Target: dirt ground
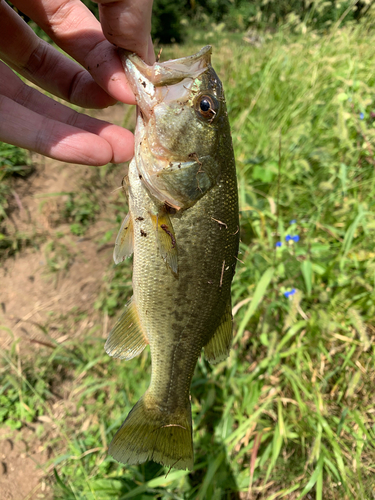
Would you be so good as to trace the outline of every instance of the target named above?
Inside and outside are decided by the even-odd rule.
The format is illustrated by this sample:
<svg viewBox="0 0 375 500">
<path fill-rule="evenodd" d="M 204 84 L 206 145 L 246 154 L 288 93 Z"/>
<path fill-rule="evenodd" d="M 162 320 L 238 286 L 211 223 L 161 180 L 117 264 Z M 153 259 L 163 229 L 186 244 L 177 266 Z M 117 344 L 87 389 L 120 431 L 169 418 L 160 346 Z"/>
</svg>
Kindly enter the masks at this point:
<svg viewBox="0 0 375 500">
<path fill-rule="evenodd" d="M 46 472 L 42 465 L 48 460 L 50 451 L 35 439 L 33 431 L 29 429 L 25 429 L 21 432 L 11 432 L 4 428 L 0 432 L 0 496 L 1 500 L 36 499 L 52 499 L 52 492 L 46 481 Z"/>
<path fill-rule="evenodd" d="M 11 223 L 20 231 L 30 232 L 31 227 L 34 235 L 44 234 L 44 243 L 34 247 L 32 245 L 4 261 L 0 266 L 0 351 L 8 350 L 14 339 L 20 339 L 18 347 L 21 353 L 38 353 L 38 342 L 47 341 L 39 325 L 51 324 L 51 312 L 57 315 L 66 313 L 74 307 L 89 313 L 86 318 L 75 324 L 75 328 L 62 336 L 58 329 L 50 328 L 48 334 L 58 342 L 63 342 L 93 326 L 99 315 L 92 308 L 102 285 L 103 275 L 112 261 L 113 241 L 98 250 L 98 238 L 114 226 L 109 213 L 100 213 L 97 220 L 82 238 L 70 234 L 68 223 L 59 223 L 61 196 L 50 196 L 56 193 L 76 191 L 79 183 L 91 173 L 87 167 L 66 164 L 36 155 L 32 155 L 36 170 L 26 181 L 20 181 L 15 190 L 16 209 L 12 212 Z M 25 428 L 15 432 L 4 426 L 0 431 L 0 500 L 49 499 L 53 496 L 45 477 L 51 473 L 44 465 L 50 457 L 49 451 L 31 428 Z M 51 273 L 47 264 L 48 256 L 48 235 L 57 231 L 64 233 L 63 240 L 71 252 L 69 268 L 62 272 Z M 124 116 L 124 106 L 117 105 L 94 115 L 120 125 Z M 107 335 L 108 321 L 103 321 L 103 337 Z M 121 183 L 121 167 L 117 181 Z"/>
</svg>

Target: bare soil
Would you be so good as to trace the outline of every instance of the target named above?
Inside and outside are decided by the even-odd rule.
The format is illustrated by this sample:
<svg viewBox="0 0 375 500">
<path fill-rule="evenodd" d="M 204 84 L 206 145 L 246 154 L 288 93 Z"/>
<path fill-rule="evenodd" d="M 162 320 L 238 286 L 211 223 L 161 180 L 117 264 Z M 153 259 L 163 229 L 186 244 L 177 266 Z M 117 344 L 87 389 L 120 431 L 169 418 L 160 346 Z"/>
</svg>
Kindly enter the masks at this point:
<svg viewBox="0 0 375 500">
<path fill-rule="evenodd" d="M 39 498 L 48 500 L 52 498 L 52 491 L 46 480 L 46 471 L 44 465 L 48 459 L 50 454 L 50 450 L 45 448 L 42 443 L 35 439 L 34 432 L 28 429 L 24 429 L 20 432 L 14 433 L 4 428 L 0 430 L 0 496 L 1 500 L 19 500 Z"/>
<path fill-rule="evenodd" d="M 48 335 L 58 342 L 63 342 L 80 334 L 101 320 L 93 305 L 103 284 L 103 276 L 112 261 L 113 242 L 100 246 L 97 242 L 109 229 L 113 229 L 113 218 L 104 202 L 101 206 L 101 211 L 95 222 L 82 238 L 71 234 L 67 222 L 60 220 L 61 205 L 65 200 L 64 195 L 52 196 L 57 193 L 76 192 L 79 185 L 90 176 L 92 169 L 82 166 L 66 164 L 36 155 L 32 155 L 36 170 L 28 179 L 17 182 L 15 188 L 15 206 L 9 224 L 18 230 L 32 235 L 30 245 L 0 263 L 0 352 L 9 349 L 15 339 L 19 339 L 17 348 L 22 355 L 37 356 L 39 346 L 48 340 L 42 326 L 48 324 Z M 52 453 L 45 444 L 45 436 L 37 437 L 34 428 L 30 426 L 15 432 L 6 427 L 0 428 L 0 500 L 52 499 L 52 491 L 46 479 L 52 472 L 46 465 Z M 59 240 L 69 249 L 68 262 L 62 263 L 61 270 L 52 270 L 49 261 L 51 257 L 50 242 L 56 240 L 56 231 L 60 232 Z M 54 327 L 52 318 L 66 314 L 74 308 L 86 312 L 85 317 L 62 335 L 60 329 Z M 114 123 L 121 124 L 125 113 L 123 105 L 117 105 L 94 115 Z M 118 184 L 111 187 L 113 191 L 120 185 L 125 166 L 118 166 L 114 178 Z M 108 323 L 107 318 L 101 326 L 103 337 L 107 335 Z M 101 195 L 109 195 L 104 191 Z"/>
</svg>

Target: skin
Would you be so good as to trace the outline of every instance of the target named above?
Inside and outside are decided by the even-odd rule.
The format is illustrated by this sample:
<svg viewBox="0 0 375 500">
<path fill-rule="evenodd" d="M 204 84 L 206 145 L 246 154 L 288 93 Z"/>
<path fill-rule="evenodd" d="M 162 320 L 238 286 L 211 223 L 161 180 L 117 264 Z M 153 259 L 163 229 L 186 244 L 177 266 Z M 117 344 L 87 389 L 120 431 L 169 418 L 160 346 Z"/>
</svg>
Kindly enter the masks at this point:
<svg viewBox="0 0 375 500">
<path fill-rule="evenodd" d="M 14 0 L 12 4 L 37 23 L 61 49 L 71 56 L 74 61 L 39 38 L 29 27 L 4 1 L 0 0 L 0 60 L 0 105 L 0 141 L 23 147 L 62 161 L 92 165 L 101 165 L 110 162 L 118 163 L 129 160 L 133 156 L 134 144 L 133 134 L 125 129 L 77 112 L 46 96 L 34 88 L 25 84 L 12 70 L 16 71 L 31 82 L 58 97 L 78 106 L 89 108 L 104 108 L 120 101 L 130 104 L 135 104 L 134 96 L 126 79 L 115 45 L 137 52 L 141 57 L 150 63 L 155 60 L 150 36 L 152 0 L 99 1 L 101 25 L 80 0 Z"/>
</svg>

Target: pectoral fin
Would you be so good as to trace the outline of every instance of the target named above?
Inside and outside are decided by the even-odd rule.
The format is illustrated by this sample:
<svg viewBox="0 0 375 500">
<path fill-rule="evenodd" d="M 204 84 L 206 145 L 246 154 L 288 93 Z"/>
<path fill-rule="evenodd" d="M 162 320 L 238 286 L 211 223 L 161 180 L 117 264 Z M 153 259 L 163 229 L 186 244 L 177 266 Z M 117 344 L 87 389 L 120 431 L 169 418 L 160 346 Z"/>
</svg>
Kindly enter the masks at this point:
<svg viewBox="0 0 375 500">
<path fill-rule="evenodd" d="M 132 297 L 126 306 L 125 310 L 116 323 L 114 327 L 111 331 L 105 345 L 105 349 L 108 355 L 117 358 L 129 360 L 141 353 L 148 343 L 148 340 L 140 324 L 137 308 Z"/>
<path fill-rule="evenodd" d="M 178 258 L 177 243 L 172 223 L 168 214 L 161 211 L 158 215 L 151 215 L 152 221 L 154 226 L 158 248 L 162 257 L 175 275 L 178 273 Z"/>
<path fill-rule="evenodd" d="M 229 301 L 220 323 L 213 336 L 204 348 L 205 358 L 212 364 L 216 364 L 222 361 L 229 356 L 231 346 L 233 337 L 233 320 L 231 310 L 231 301 Z"/>
<path fill-rule="evenodd" d="M 133 252 L 134 238 L 133 222 L 130 213 L 125 217 L 116 239 L 113 257 L 115 264 L 117 264 L 124 261 L 124 259 L 132 255 Z"/>
</svg>

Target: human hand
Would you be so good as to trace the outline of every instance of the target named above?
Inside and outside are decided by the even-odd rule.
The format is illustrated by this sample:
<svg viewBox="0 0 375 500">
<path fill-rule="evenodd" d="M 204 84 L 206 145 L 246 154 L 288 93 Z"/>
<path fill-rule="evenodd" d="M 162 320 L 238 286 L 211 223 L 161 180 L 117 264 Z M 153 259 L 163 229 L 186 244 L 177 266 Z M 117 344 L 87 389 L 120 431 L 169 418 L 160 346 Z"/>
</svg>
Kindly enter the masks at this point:
<svg viewBox="0 0 375 500">
<path fill-rule="evenodd" d="M 152 65 L 155 61 L 155 57 L 153 45 L 151 37 L 151 20 L 153 0 L 91 0 L 99 5 L 100 19 L 103 31 L 107 39 L 115 45 L 136 53 L 147 63 Z"/>
<path fill-rule="evenodd" d="M 86 7 L 78 0 L 13 0 L 14 5 L 30 17 L 64 50 L 77 60 L 82 66 L 73 61 L 36 36 L 29 26 L 4 2 L 0 0 L 0 58 L 19 73 L 46 90 L 78 106 L 100 108 L 113 104 L 118 100 L 134 105 L 134 96 L 128 85 L 115 47 L 105 39 L 100 24 Z M 26 85 L 4 64 L 0 63 L 0 140 L 20 146 L 63 161 L 93 165 L 100 165 L 110 162 L 121 162 L 130 159 L 133 153 L 133 135 L 127 130 L 76 112 Z M 125 16 L 117 29 L 126 33 L 126 22 L 130 24 L 129 37 L 134 36 L 133 44 L 126 47 L 136 51 L 147 60 L 149 37 L 141 38 L 150 24 L 152 0 L 142 0 L 145 8 L 141 13 L 135 0 L 121 2 Z M 114 41 L 120 44 L 130 42 L 128 37 L 114 34 Z M 107 4 L 103 19 L 111 19 L 112 11 Z M 121 3 L 113 3 L 114 10 Z"/>
</svg>

